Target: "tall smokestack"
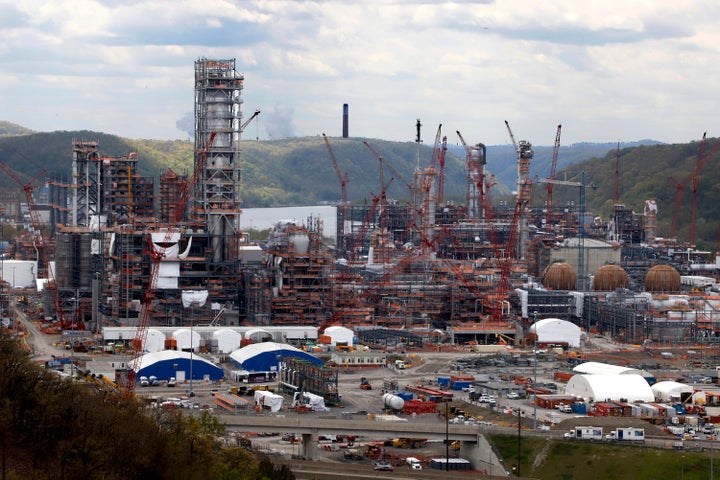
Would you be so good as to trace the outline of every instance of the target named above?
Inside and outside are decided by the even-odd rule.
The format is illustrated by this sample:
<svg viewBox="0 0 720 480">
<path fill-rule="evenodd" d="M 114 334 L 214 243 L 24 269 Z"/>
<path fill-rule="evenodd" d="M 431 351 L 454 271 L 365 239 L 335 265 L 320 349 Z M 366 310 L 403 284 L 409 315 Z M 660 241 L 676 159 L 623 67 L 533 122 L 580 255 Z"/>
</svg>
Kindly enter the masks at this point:
<svg viewBox="0 0 720 480">
<path fill-rule="evenodd" d="M 346 103 L 344 104 L 343 105 L 343 130 L 342 137 L 344 138 L 348 138 L 349 134 L 349 108 L 347 103 Z"/>
</svg>

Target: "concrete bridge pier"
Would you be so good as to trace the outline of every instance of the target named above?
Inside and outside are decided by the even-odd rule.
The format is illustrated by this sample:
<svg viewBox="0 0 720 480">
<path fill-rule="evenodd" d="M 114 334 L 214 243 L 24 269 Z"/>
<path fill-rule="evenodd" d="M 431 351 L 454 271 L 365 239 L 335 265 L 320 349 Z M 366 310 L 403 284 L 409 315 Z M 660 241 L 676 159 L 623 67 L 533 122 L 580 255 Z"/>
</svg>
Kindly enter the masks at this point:
<svg viewBox="0 0 720 480">
<path fill-rule="evenodd" d="M 303 455 L 303 459 L 317 461 L 319 460 L 318 441 L 318 437 L 317 433 L 302 433 Z"/>
</svg>

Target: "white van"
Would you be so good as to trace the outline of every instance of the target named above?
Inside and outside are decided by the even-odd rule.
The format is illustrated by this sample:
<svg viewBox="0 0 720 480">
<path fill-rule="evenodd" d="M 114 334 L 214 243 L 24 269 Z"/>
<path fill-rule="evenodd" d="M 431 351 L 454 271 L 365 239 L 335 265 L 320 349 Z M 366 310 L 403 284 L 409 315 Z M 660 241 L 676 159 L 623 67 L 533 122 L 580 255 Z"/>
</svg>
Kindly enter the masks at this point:
<svg viewBox="0 0 720 480">
<path fill-rule="evenodd" d="M 421 470 L 422 468 L 422 464 L 421 466 L 420 460 L 415 457 L 406 457 L 406 462 L 411 469 L 416 470 Z"/>
</svg>

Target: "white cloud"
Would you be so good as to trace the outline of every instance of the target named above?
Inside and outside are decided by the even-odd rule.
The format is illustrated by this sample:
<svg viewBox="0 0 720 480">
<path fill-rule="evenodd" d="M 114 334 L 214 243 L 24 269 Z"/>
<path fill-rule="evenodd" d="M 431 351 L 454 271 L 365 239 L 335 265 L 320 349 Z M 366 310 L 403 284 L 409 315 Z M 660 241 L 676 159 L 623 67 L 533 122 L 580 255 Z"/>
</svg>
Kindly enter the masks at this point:
<svg viewBox="0 0 720 480">
<path fill-rule="evenodd" d="M 193 109 L 193 62 L 198 58 L 236 58 L 238 69 L 245 74 L 246 116 L 258 107 L 268 118 L 267 126 L 284 135 L 340 134 L 342 103 L 350 103 L 350 134 L 356 136 L 403 140 L 413 139 L 415 118 L 423 119 L 425 140 L 430 143 L 439 122 L 450 134 L 460 129 L 468 140 L 492 144 L 508 142 L 503 119 L 510 121 L 516 134 L 539 145 L 551 145 L 557 123 L 563 123 L 563 143 L 651 138 L 669 142 L 691 141 L 713 126 L 717 117 L 711 99 L 718 96 L 716 81 L 720 67 L 720 5 L 673 0 L 653 2 L 479 1 L 289 1 L 161 0 L 113 2 L 109 0 L 0 1 L 0 100 L 4 107 L 3 119 L 39 130 L 76 129 L 102 130 L 130 137 L 157 138 L 187 138 L 175 123 Z"/>
</svg>

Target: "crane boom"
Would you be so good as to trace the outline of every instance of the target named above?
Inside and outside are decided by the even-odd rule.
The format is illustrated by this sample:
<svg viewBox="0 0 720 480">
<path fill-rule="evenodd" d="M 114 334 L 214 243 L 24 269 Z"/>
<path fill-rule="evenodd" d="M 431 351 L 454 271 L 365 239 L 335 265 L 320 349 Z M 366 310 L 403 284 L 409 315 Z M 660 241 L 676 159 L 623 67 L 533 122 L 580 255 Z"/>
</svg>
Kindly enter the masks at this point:
<svg viewBox="0 0 720 480">
<path fill-rule="evenodd" d="M 548 179 L 553 181 L 555 175 L 559 153 L 561 130 L 561 125 L 557 125 L 557 129 L 550 172 Z M 546 220 L 546 225 L 548 226 L 553 225 L 553 183 L 547 183 L 547 197 Z"/>
<path fill-rule="evenodd" d="M 174 223 L 176 223 L 181 221 L 185 213 L 186 207 L 190 197 L 191 192 L 196 188 L 202 176 L 202 173 L 205 167 L 209 151 L 218 132 L 211 132 L 207 141 L 195 165 L 192 176 L 187 182 L 180 193 L 174 213 L 175 213 Z"/>
<path fill-rule="evenodd" d="M 240 128 L 240 132 L 243 132 L 248 125 L 262 112 L 259 110 L 255 110 L 255 111 L 251 117 L 243 123 L 241 124 Z"/>
<path fill-rule="evenodd" d="M 323 139 L 327 148 L 328 152 L 333 164 L 333 166 L 341 186 L 341 199 L 344 206 L 347 202 L 347 193 L 346 186 L 348 182 L 348 174 L 346 171 L 343 175 L 340 170 L 335 156 L 333 152 L 327 137 L 325 133 L 323 133 Z"/>
</svg>

